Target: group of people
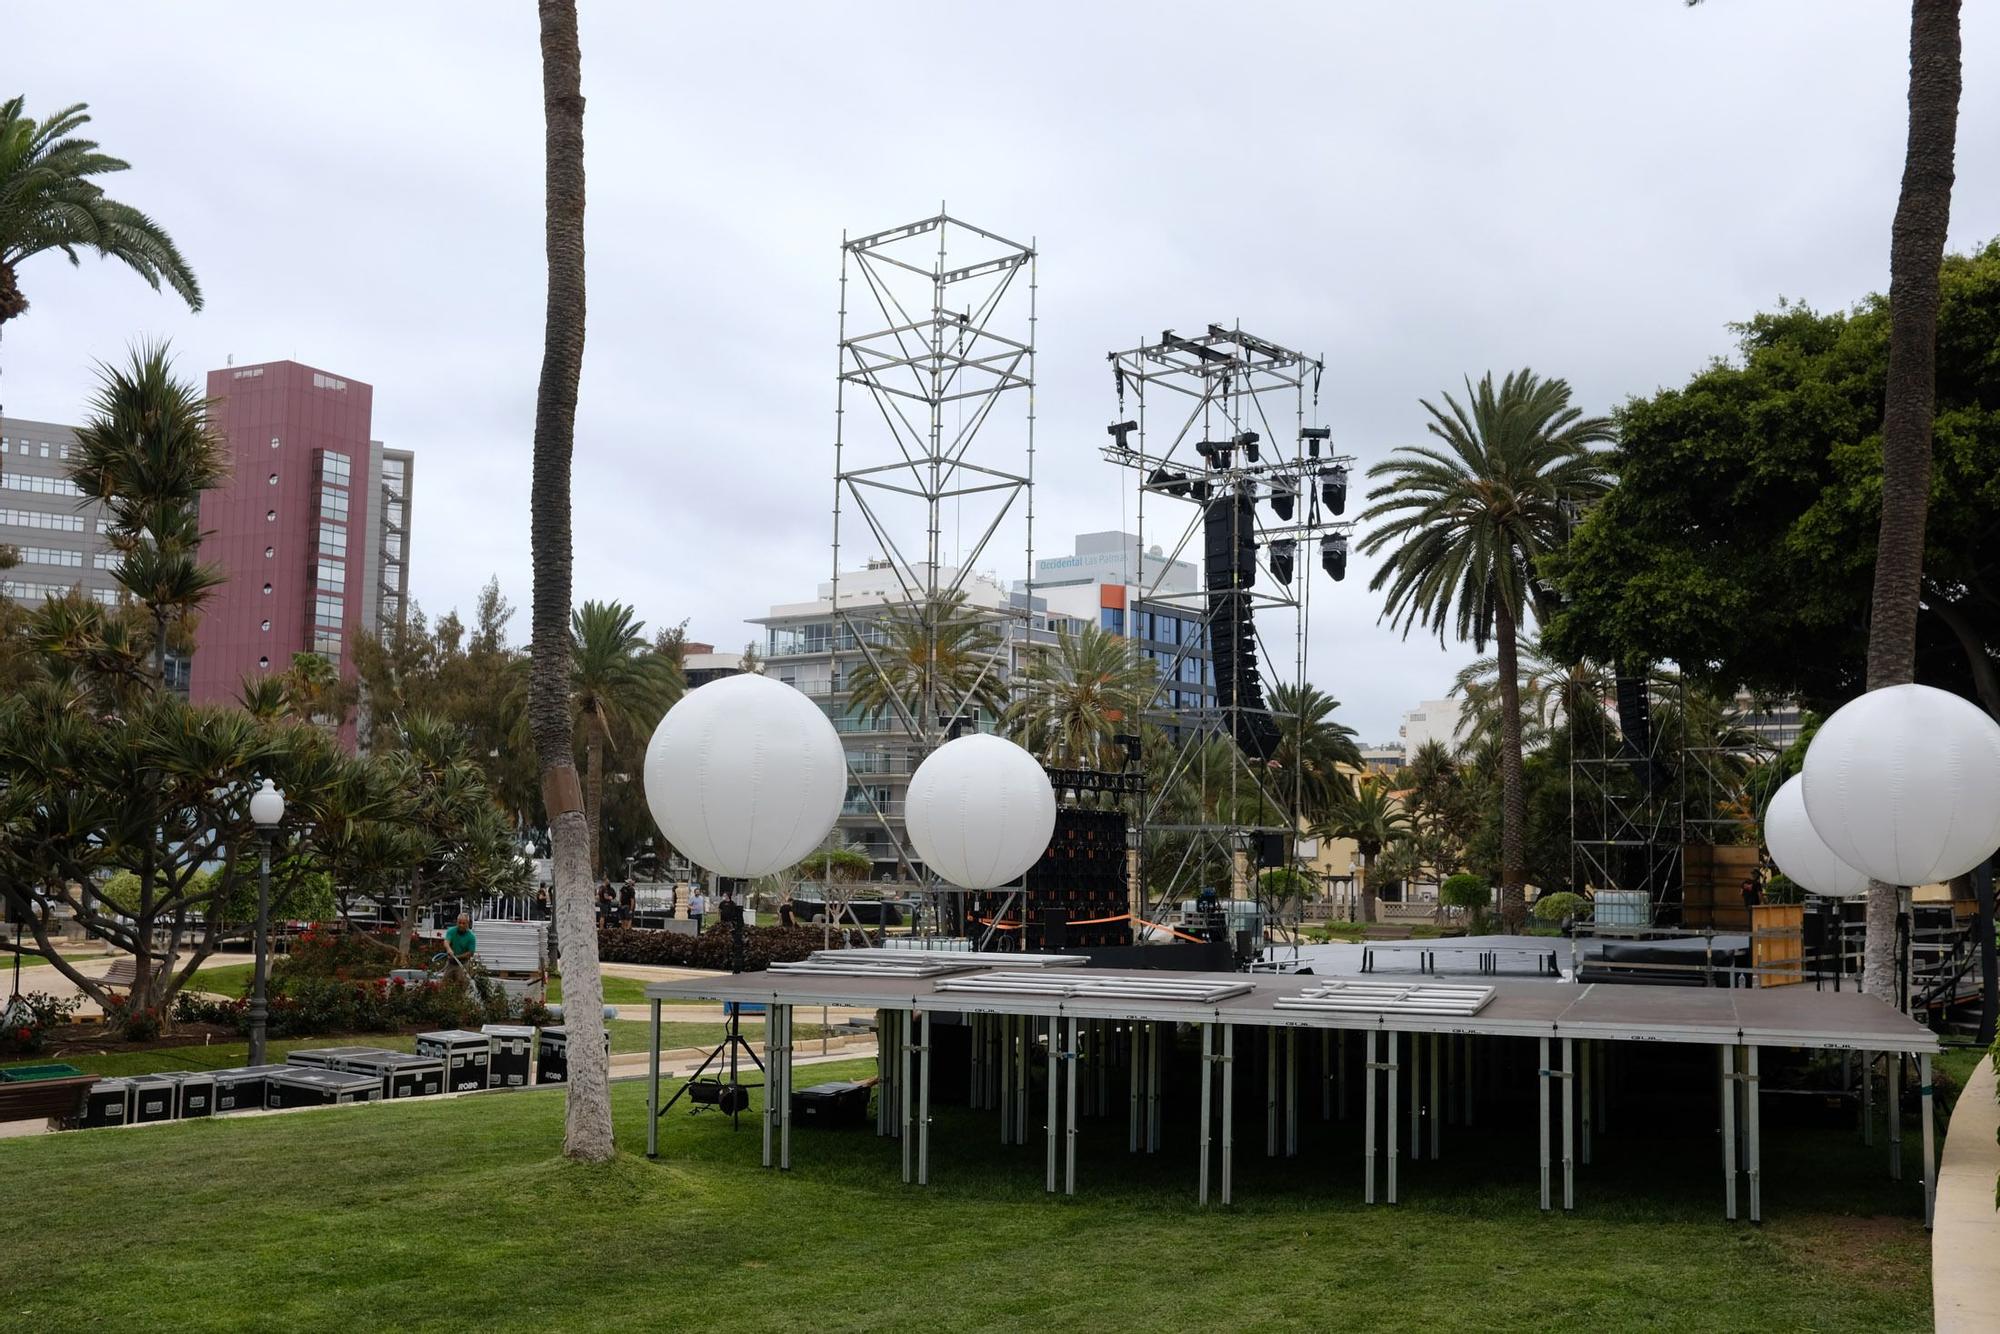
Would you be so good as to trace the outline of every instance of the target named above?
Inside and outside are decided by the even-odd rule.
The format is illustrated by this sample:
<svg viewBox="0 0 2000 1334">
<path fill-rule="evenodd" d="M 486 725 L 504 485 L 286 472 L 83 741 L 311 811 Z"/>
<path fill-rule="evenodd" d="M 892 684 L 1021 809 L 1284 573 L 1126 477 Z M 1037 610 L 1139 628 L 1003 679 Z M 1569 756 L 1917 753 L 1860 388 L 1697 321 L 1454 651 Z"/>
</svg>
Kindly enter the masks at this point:
<svg viewBox="0 0 2000 1334">
<path fill-rule="evenodd" d="M 597 891 L 597 923 L 599 927 L 630 927 L 636 915 L 636 886 L 629 877 L 616 890 L 608 876 L 601 881 Z M 712 906 L 704 889 L 698 884 L 691 890 L 687 915 L 698 935 Z M 742 911 L 729 891 L 724 890 L 719 911 L 724 921 L 731 921 L 733 907 L 735 920 L 741 920 Z M 669 885 L 665 892 L 665 915 L 671 919 L 679 909 L 678 887 Z"/>
</svg>

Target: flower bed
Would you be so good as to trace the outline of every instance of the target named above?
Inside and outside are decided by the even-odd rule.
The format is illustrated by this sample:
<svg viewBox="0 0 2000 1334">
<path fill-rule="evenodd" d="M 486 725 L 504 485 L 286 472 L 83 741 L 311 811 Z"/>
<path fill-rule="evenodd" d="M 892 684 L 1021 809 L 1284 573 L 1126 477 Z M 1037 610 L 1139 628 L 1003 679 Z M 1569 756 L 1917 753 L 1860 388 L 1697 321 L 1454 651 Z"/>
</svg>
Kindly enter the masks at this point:
<svg viewBox="0 0 2000 1334">
<path fill-rule="evenodd" d="M 597 940 L 601 962 L 673 966 L 723 970 L 733 967 L 730 932 L 717 928 L 699 935 L 626 928 L 600 929 Z M 747 927 L 744 932 L 743 970 L 760 971 L 775 962 L 796 962 L 823 947 L 824 935 L 818 927 Z"/>
</svg>

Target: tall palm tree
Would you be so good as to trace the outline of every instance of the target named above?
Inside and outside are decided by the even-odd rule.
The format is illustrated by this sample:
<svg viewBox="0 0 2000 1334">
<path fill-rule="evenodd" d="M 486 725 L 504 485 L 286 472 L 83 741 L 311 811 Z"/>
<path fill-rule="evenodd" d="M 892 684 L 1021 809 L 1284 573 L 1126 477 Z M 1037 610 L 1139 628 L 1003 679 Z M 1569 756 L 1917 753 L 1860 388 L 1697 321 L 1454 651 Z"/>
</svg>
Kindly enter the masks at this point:
<svg viewBox="0 0 2000 1334">
<path fill-rule="evenodd" d="M 912 712 L 921 727 L 933 725 L 936 716 L 971 706 L 998 716 L 1007 705 L 1006 689 L 999 670 L 1000 637 L 990 622 L 967 607 L 964 591 L 952 591 L 891 612 L 875 621 L 883 642 L 870 644 L 870 653 L 849 672 L 850 709 L 861 717 L 876 721 L 899 706 Z"/>
<path fill-rule="evenodd" d="M 603 874 L 601 847 L 604 801 L 604 758 L 618 743 L 641 744 L 683 691 L 684 679 L 677 657 L 655 651 L 643 633 L 645 626 L 626 603 L 586 601 L 572 614 L 571 639 L 573 704 L 586 752 L 584 795 L 592 878 Z"/>
<path fill-rule="evenodd" d="M 1375 859 L 1388 847 L 1410 836 L 1413 831 L 1411 818 L 1381 779 L 1363 776 L 1347 787 L 1316 831 L 1321 837 L 1353 839 L 1362 858 L 1362 921 L 1374 922 L 1377 914 L 1377 898 L 1373 875 Z"/>
<path fill-rule="evenodd" d="M 1152 664 L 1140 656 L 1133 642 L 1087 622 L 1078 634 L 1060 631 L 1056 645 L 1032 658 L 1016 678 L 1017 693 L 1005 716 L 1011 733 L 1050 765 L 1118 768 L 1123 760 L 1112 739 L 1118 734 L 1134 732 L 1141 707 L 1154 686 L 1156 675 Z"/>
<path fill-rule="evenodd" d="M 203 306 L 198 281 L 166 232 L 139 210 L 108 197 L 92 178 L 128 169 L 128 163 L 98 152 L 96 142 L 67 136 L 90 121 L 85 103 L 68 107 L 39 122 L 24 113 L 24 99 L 18 95 L 0 104 L 0 327 L 29 308 L 18 281 L 18 268 L 25 260 L 49 251 L 61 251 L 76 266 L 85 250 L 126 264 L 157 291 L 164 280 L 196 312 Z"/>
<path fill-rule="evenodd" d="M 120 557 L 112 576 L 144 608 L 152 624 L 154 669 L 163 685 L 169 639 L 177 632 L 184 637 L 196 612 L 225 577 L 220 566 L 200 560 L 199 510 L 202 493 L 222 484 L 228 476 L 226 448 L 209 420 L 208 402 L 190 381 L 176 378 L 165 343 L 135 347 L 125 368 L 99 366 L 100 383 L 86 422 L 76 433 L 78 452 L 69 474 L 84 497 L 100 502 L 109 517 L 108 540 Z"/>
<path fill-rule="evenodd" d="M 1866 685 L 1870 690 L 1912 682 L 1931 475 L 1937 321 L 1940 304 L 1940 276 L 1954 181 L 1955 137 L 1962 78 L 1959 0 L 1913 0 L 1910 40 L 1909 111 L 1904 169 L 1892 229 L 1890 264 L 1890 336 L 1883 419 L 1883 491 L 1869 629 Z M 1868 890 L 1863 985 L 1868 993 L 1895 1004 L 1897 888 L 1874 882 Z"/>
<path fill-rule="evenodd" d="M 1362 762 L 1355 730 L 1332 718 L 1340 703 L 1312 684 L 1274 686 L 1269 707 L 1282 739 L 1275 755 L 1273 783 L 1281 800 L 1298 806 L 1295 815 L 1312 820 L 1329 811 L 1347 784 L 1338 766 L 1360 767 Z"/>
<path fill-rule="evenodd" d="M 575 763 L 570 705 L 572 576 L 571 477 L 576 407 L 585 339 L 585 185 L 580 55 L 575 0 L 538 0 L 545 128 L 545 242 L 548 270 L 543 360 L 537 392 L 531 487 L 532 604 L 528 714 L 538 760 L 552 856 L 552 895 L 561 950 L 563 987 L 577 1056 L 570 1065 L 563 1150 L 572 1160 L 609 1161 L 615 1154 L 601 1013 L 602 991 L 590 881 L 589 834 Z"/>
<path fill-rule="evenodd" d="M 1526 369 L 1509 374 L 1496 390 L 1490 373 L 1468 388 L 1464 406 L 1445 393 L 1442 409 L 1426 400 L 1427 429 L 1442 445 L 1404 446 L 1369 472 L 1378 481 L 1360 521 L 1375 525 L 1361 544 L 1367 554 L 1389 551 L 1369 587 L 1387 590 L 1384 615 L 1407 633 L 1420 624 L 1444 641 L 1448 628 L 1483 651 L 1489 638 L 1495 643 L 1501 696 L 1502 776 L 1502 915 L 1511 930 L 1525 921 L 1524 867 L 1525 785 L 1523 776 L 1518 636 L 1534 604 L 1547 598 L 1535 572 L 1538 559 L 1566 538 L 1572 508 L 1600 494 L 1608 484 L 1604 455 L 1591 446 L 1613 439 L 1610 419 L 1584 416 L 1570 404 L 1570 386 L 1561 379 L 1543 380 Z"/>
</svg>

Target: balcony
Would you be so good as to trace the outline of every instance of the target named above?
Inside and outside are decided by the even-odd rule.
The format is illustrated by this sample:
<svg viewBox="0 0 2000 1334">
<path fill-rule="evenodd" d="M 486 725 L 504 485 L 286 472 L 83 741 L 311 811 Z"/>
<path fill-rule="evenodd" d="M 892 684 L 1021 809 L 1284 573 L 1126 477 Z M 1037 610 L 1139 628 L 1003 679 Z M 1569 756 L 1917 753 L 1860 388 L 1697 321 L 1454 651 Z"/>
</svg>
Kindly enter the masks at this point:
<svg viewBox="0 0 2000 1334">
<path fill-rule="evenodd" d="M 843 802 L 840 813 L 844 816 L 873 816 L 878 814 L 895 819 L 903 818 L 906 803 L 900 799 L 881 800 L 872 804 L 865 800 L 856 799 Z"/>
</svg>

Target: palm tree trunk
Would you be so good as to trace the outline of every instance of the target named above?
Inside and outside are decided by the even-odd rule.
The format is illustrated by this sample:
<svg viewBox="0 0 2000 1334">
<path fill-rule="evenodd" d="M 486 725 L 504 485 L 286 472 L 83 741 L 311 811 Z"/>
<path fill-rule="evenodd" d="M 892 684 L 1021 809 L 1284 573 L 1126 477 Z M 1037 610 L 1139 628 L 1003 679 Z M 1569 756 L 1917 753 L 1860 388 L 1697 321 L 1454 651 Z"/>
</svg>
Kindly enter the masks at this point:
<svg viewBox="0 0 2000 1334">
<path fill-rule="evenodd" d="M 590 869 L 593 883 L 604 874 L 601 849 L 603 810 L 603 761 L 604 739 L 600 717 L 593 715 L 588 721 L 587 739 L 585 800 Z"/>
<path fill-rule="evenodd" d="M 552 888 L 572 1053 L 567 1090 L 563 1153 L 574 1160 L 600 1162 L 614 1157 L 593 896 L 589 892 L 589 835 L 576 771 L 569 709 L 570 607 L 572 596 L 571 471 L 576 407 L 585 335 L 585 297 L 583 113 L 575 0 L 538 0 L 544 96 L 546 242 L 548 277 L 544 354 L 537 394 L 531 498 L 533 584 L 529 719 L 536 747 L 552 851 Z"/>
<path fill-rule="evenodd" d="M 1374 923 L 1377 919 L 1377 898 L 1372 873 L 1374 856 L 1364 851 L 1362 867 L 1361 920 L 1364 924 Z"/>
<path fill-rule="evenodd" d="M 1525 800 L 1516 625 L 1513 610 L 1501 597 L 1496 613 L 1497 671 L 1501 700 L 1501 748 L 1502 812 L 1500 910 L 1504 928 L 1511 933 L 1520 930 L 1526 919 L 1524 857 Z"/>
<path fill-rule="evenodd" d="M 1959 0 L 1913 0 L 1910 46 L 1909 113 L 1904 174 L 1892 229 L 1890 299 L 1891 325 L 1883 429 L 1883 492 L 1867 657 L 1867 686 L 1870 690 L 1912 682 L 1932 457 L 1936 329 L 1940 299 L 1940 274 L 1954 179 L 1955 131 L 1961 88 Z M 1895 927 L 1899 890 L 1874 881 L 1867 894 L 1864 988 L 1871 994 L 1895 1004 Z"/>
</svg>

